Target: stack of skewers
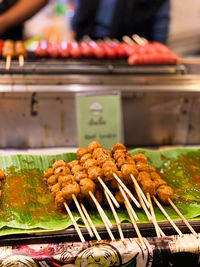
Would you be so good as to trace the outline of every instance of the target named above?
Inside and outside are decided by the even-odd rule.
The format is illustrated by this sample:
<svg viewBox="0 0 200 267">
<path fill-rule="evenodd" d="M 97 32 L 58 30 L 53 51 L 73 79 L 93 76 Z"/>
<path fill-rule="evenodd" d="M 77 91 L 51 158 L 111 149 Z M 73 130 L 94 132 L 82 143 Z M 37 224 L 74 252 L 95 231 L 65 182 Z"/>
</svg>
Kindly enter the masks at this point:
<svg viewBox="0 0 200 267">
<path fill-rule="evenodd" d="M 89 144 L 88 148 L 80 148 L 77 152 L 77 159 L 67 163 L 66 161 L 60 160 L 53 163 L 52 168 L 47 169 L 44 173 L 44 180 L 48 185 L 55 199 L 55 203 L 59 209 L 66 209 L 79 235 L 81 241 L 86 241 L 71 212 L 70 206 L 74 203 L 77 208 L 84 223 L 91 237 L 95 236 L 98 241 L 101 238 L 90 217 L 85 205 L 96 206 L 111 240 L 115 239 L 111 230 L 113 226 L 101 206 L 106 205 L 110 207 L 116 222 L 119 233 L 121 239 L 124 240 L 124 236 L 115 206 L 117 209 L 121 205 L 125 206 L 132 223 L 142 245 L 145 249 L 145 244 L 137 224 L 138 218 L 134 206 L 138 208 L 142 207 L 149 221 L 153 223 L 156 233 L 158 237 L 165 235 L 157 223 L 151 199 L 153 199 L 156 204 L 180 236 L 184 235 L 168 215 L 161 204 L 169 205 L 170 204 L 188 227 L 196 238 L 198 235 L 176 207 L 173 201 L 173 191 L 159 175 L 154 167 L 149 165 L 145 154 L 138 154 L 132 157 L 126 149 L 124 145 L 118 143 L 113 146 L 110 151 L 104 149 L 99 143 L 95 141 Z"/>
<path fill-rule="evenodd" d="M 11 40 L 6 40 L 4 41 L 0 40 L 0 56 L 2 56 L 2 58 L 6 60 L 6 70 L 9 70 L 11 66 L 11 62 L 14 58 L 19 60 L 19 66 L 22 67 L 24 66 L 24 60 L 27 56 L 27 53 L 23 41 L 17 41 L 15 42 Z"/>
<path fill-rule="evenodd" d="M 70 43 L 64 41 L 59 44 L 52 42 L 47 42 L 43 40 L 39 43 L 35 51 L 36 56 L 42 58 L 69 58 L 78 59 L 85 58 L 89 59 L 93 58 L 97 59 L 101 59 L 105 58 L 110 59 L 128 59 L 128 63 L 132 65 L 138 65 L 161 64 L 174 64 L 178 63 L 179 58 L 166 46 L 158 42 L 149 42 L 136 35 L 133 35 L 134 40 L 128 37 L 129 36 L 124 36 L 122 43 L 117 40 L 112 40 L 106 37 L 104 41 L 95 41 L 87 38 L 87 39 L 80 42 L 75 41 Z"/>
</svg>

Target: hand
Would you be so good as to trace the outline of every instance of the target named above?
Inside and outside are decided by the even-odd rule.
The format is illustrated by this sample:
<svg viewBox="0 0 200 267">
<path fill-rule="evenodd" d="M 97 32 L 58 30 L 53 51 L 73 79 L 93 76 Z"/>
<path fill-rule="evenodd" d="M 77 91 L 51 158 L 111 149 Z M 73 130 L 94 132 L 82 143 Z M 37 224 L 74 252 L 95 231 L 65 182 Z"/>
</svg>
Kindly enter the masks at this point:
<svg viewBox="0 0 200 267">
<path fill-rule="evenodd" d="M 5 18 L 4 14 L 1 14 L 0 17 L 0 37 L 7 29 L 6 16 Z"/>
</svg>

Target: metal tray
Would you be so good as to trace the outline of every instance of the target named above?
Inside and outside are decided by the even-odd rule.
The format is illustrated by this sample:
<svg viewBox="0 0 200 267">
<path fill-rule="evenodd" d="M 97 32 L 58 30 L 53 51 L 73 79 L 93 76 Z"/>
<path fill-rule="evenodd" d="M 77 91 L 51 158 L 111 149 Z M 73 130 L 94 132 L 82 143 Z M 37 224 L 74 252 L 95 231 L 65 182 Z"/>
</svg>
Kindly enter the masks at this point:
<svg viewBox="0 0 200 267">
<path fill-rule="evenodd" d="M 11 245 L 33 244 L 48 243 L 71 242 L 81 241 L 80 240 L 75 229 L 71 228 L 64 231 L 52 232 L 40 232 L 33 234 L 23 234 L 4 236 L 0 237 L 0 246 Z M 138 225 L 140 230 L 143 237 L 155 237 L 156 235 L 154 227 L 152 223 L 142 223 Z M 125 238 L 132 238 L 137 237 L 135 230 L 131 224 L 122 224 L 122 228 Z M 166 235 L 177 235 L 174 229 L 169 222 L 160 222 L 159 225 Z M 96 227 L 102 239 L 105 240 L 110 239 L 106 231 L 105 227 Z M 181 221 L 177 221 L 176 224 L 182 232 L 183 234 L 190 233 L 190 232 L 186 225 Z M 189 221 L 191 225 L 192 225 L 196 232 L 200 233 L 200 220 Z M 92 240 L 87 232 L 86 228 L 81 228 L 82 233 L 87 241 Z M 112 231 L 116 239 L 120 239 L 119 234 L 116 226 L 114 226 Z"/>
</svg>

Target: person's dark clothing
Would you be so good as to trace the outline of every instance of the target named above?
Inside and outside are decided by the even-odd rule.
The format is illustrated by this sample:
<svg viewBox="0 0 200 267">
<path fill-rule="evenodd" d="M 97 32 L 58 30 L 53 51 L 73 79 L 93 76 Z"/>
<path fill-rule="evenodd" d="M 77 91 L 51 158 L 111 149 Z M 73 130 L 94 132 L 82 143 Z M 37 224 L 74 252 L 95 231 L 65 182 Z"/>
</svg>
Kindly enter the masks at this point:
<svg viewBox="0 0 200 267">
<path fill-rule="evenodd" d="M 137 34 L 141 36 L 146 38 L 151 41 L 156 39 L 158 41 L 165 42 L 167 38 L 168 31 L 169 17 L 169 0 L 117 0 L 115 6 L 113 14 L 111 23 L 109 27 L 109 31 L 107 36 L 111 38 L 116 38 L 121 40 L 122 36 L 126 35 L 130 36 L 133 34 Z M 77 40 L 79 40 L 87 35 L 94 39 L 103 38 L 103 34 L 98 36 L 94 30 L 96 27 L 99 6 L 101 0 L 78 0 L 77 7 L 72 22 L 72 27 L 75 31 Z M 156 35 L 156 31 L 160 32 Z M 159 11 L 161 13 L 159 16 Z"/>
</svg>

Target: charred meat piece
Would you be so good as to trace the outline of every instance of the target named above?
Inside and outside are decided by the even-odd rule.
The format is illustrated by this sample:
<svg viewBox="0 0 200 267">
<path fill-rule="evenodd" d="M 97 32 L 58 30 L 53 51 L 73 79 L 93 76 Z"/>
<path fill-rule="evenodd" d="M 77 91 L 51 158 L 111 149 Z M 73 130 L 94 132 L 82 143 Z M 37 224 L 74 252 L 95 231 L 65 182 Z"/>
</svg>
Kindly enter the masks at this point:
<svg viewBox="0 0 200 267">
<path fill-rule="evenodd" d="M 92 154 L 94 150 L 94 149 L 103 147 L 98 143 L 99 142 L 94 141 L 92 142 L 88 145 L 89 154 L 90 152 Z"/>
<path fill-rule="evenodd" d="M 171 199 L 173 198 L 173 190 L 170 186 L 164 185 L 163 185 L 159 187 L 156 192 L 158 196 L 158 197 L 163 204 L 169 204 L 168 199 L 168 198 Z"/>
<path fill-rule="evenodd" d="M 88 149 L 84 147 L 80 148 L 79 148 L 76 153 L 77 154 L 77 158 L 80 159 L 84 154 L 89 153 Z"/>
<path fill-rule="evenodd" d="M 88 198 L 90 198 L 89 193 L 90 190 L 93 194 L 95 191 L 95 184 L 91 179 L 85 178 L 86 179 L 82 179 L 80 182 L 80 191 L 82 196 Z"/>
</svg>

